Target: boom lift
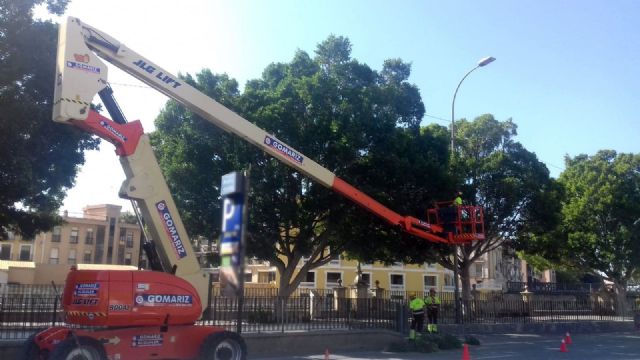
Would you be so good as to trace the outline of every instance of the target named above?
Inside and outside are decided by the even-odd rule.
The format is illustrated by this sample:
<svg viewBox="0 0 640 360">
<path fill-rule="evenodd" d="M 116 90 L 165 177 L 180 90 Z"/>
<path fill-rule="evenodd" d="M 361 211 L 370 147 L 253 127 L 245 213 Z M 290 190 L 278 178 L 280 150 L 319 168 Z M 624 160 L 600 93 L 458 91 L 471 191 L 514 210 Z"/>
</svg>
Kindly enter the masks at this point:
<svg viewBox="0 0 640 360">
<path fill-rule="evenodd" d="M 445 226 L 436 210 L 428 211 L 429 222 L 397 214 L 339 178 L 334 174 L 280 140 L 239 116 L 110 36 L 71 16 L 60 26 L 53 117 L 53 121 L 74 125 L 114 143 L 126 176 L 119 192 L 120 197 L 132 199 L 149 229 L 156 251 L 149 256 L 155 271 L 82 271 L 72 268 L 68 275 L 63 294 L 63 308 L 66 322 L 75 326 L 52 327 L 36 334 L 30 343 L 33 358 L 49 357 L 53 359 L 171 359 L 246 359 L 246 347 L 240 335 L 215 327 L 193 325 L 203 312 L 201 299 L 208 299 L 209 282 L 199 265 L 175 205 L 146 135 L 139 121 L 127 123 L 111 96 L 107 81 L 108 69 L 102 58 L 185 106 L 222 129 L 235 134 L 323 185 L 339 193 L 405 232 L 431 242 L 454 244 L 483 239 L 482 209 L 468 206 L 474 215 L 464 220 L 458 215 L 454 231 L 445 231 Z M 113 120 L 101 115 L 89 107 L 96 93 L 100 95 Z"/>
</svg>

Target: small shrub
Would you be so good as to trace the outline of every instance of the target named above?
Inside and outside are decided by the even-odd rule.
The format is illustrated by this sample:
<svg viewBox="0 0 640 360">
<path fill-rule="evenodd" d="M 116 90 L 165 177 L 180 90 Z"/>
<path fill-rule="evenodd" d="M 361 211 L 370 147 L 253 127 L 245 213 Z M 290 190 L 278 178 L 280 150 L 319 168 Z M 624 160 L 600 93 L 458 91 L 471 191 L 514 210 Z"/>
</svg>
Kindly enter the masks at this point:
<svg viewBox="0 0 640 360">
<path fill-rule="evenodd" d="M 419 337 L 415 342 L 415 347 L 417 352 L 428 353 L 436 352 L 440 349 L 438 343 L 434 341 L 429 337 Z"/>
<path fill-rule="evenodd" d="M 456 349 L 462 348 L 462 344 L 460 340 L 455 336 L 450 334 L 446 334 L 439 336 L 436 338 L 436 342 L 439 348 L 443 350 Z"/>
<path fill-rule="evenodd" d="M 469 345 L 473 345 L 475 346 L 480 345 L 480 343 L 479 339 L 471 335 L 466 335 L 464 343 L 465 343 Z"/>
</svg>

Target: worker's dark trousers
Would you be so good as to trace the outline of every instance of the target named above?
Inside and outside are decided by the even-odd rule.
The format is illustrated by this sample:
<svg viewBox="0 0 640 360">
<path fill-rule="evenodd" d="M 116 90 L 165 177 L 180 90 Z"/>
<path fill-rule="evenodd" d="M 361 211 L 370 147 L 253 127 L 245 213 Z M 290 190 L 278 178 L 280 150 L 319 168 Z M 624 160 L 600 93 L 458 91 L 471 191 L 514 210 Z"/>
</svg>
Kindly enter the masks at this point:
<svg viewBox="0 0 640 360">
<path fill-rule="evenodd" d="M 413 317 L 411 325 L 411 329 L 416 331 L 417 332 L 422 332 L 424 328 L 424 313 L 420 314 L 414 314 Z"/>
<path fill-rule="evenodd" d="M 438 314 L 438 310 L 436 309 L 429 309 L 431 310 L 427 310 L 428 322 L 428 332 L 437 332 Z"/>
</svg>

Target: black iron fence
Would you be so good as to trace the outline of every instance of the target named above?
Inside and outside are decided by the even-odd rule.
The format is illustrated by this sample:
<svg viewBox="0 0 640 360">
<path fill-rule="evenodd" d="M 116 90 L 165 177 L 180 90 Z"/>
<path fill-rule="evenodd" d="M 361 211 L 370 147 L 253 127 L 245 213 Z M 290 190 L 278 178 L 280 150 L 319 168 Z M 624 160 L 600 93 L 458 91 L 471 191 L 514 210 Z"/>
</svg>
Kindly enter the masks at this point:
<svg viewBox="0 0 640 360">
<path fill-rule="evenodd" d="M 532 282 L 513 282 L 511 281 L 506 283 L 506 291 L 509 293 L 518 293 L 527 291 L 539 294 L 567 295 L 582 294 L 590 294 L 594 289 L 593 284 L 587 283 L 566 283 L 544 282 L 540 282 L 536 281 Z"/>
<path fill-rule="evenodd" d="M 242 331 L 255 333 L 268 332 L 273 332 L 351 329 L 385 329 L 397 331 L 402 331 L 403 311 L 405 304 L 388 299 L 369 298 L 363 299 L 338 298 L 331 296 L 321 296 L 305 297 L 244 297 L 243 302 L 242 315 L 238 311 L 238 300 L 233 298 L 215 297 L 206 311 L 200 324 L 222 326 L 230 330 L 236 330 L 238 318 L 242 316 Z"/>
<path fill-rule="evenodd" d="M 311 294 L 304 292 L 288 298 L 273 296 L 244 296 L 241 315 L 238 299 L 214 296 L 199 324 L 214 325 L 237 330 L 239 316 L 241 317 L 242 331 L 254 333 L 298 331 L 366 329 L 385 329 L 402 332 L 406 331 L 409 319 L 407 293 L 389 294 L 381 292 L 377 295 L 389 295 L 389 297 L 371 297 L 363 299 L 340 298 L 332 291 L 315 291 Z M 630 297 L 624 306 L 615 301 L 594 297 L 583 299 L 559 300 L 563 297 L 510 297 L 496 295 L 490 298 L 461 302 L 461 322 L 489 324 L 511 323 L 598 321 L 631 321 L 639 305 Z M 0 339 L 22 339 L 39 330 L 50 326 L 63 324 L 59 300 L 51 287 L 16 287 L 11 289 L 0 287 Z M 455 309 L 453 299 L 443 298 L 439 311 L 439 323 L 444 324 L 455 324 Z"/>
<path fill-rule="evenodd" d="M 619 304 L 613 300 L 606 300 L 594 298 L 584 299 L 560 300 L 550 298 L 513 299 L 466 301 L 461 301 L 461 319 L 463 323 L 478 323 L 487 324 L 512 323 L 563 322 L 592 321 L 632 321 L 637 310 L 637 304 L 630 299 L 624 304 Z M 443 301 L 440 307 L 439 316 L 439 322 L 447 324 L 455 324 L 455 309 L 453 301 Z"/>
</svg>

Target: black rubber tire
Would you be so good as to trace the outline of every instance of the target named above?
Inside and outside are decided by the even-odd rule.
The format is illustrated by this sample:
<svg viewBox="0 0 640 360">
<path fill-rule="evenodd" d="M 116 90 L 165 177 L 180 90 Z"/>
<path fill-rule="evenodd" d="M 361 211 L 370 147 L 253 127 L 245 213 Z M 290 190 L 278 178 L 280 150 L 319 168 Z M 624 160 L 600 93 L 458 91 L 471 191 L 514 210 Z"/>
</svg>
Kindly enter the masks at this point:
<svg viewBox="0 0 640 360">
<path fill-rule="evenodd" d="M 107 360 L 106 354 L 101 343 L 95 339 L 88 337 L 78 337 L 79 347 L 78 345 L 73 337 L 69 337 L 55 346 L 47 360 Z"/>
<path fill-rule="evenodd" d="M 247 360 L 247 350 L 246 345 L 241 336 L 233 332 L 224 331 L 208 335 L 203 342 L 200 349 L 199 360 Z"/>
<path fill-rule="evenodd" d="M 19 359 L 24 360 L 42 360 L 40 348 L 38 346 L 35 342 L 35 334 L 28 337 L 26 341 L 23 343 Z"/>
</svg>

